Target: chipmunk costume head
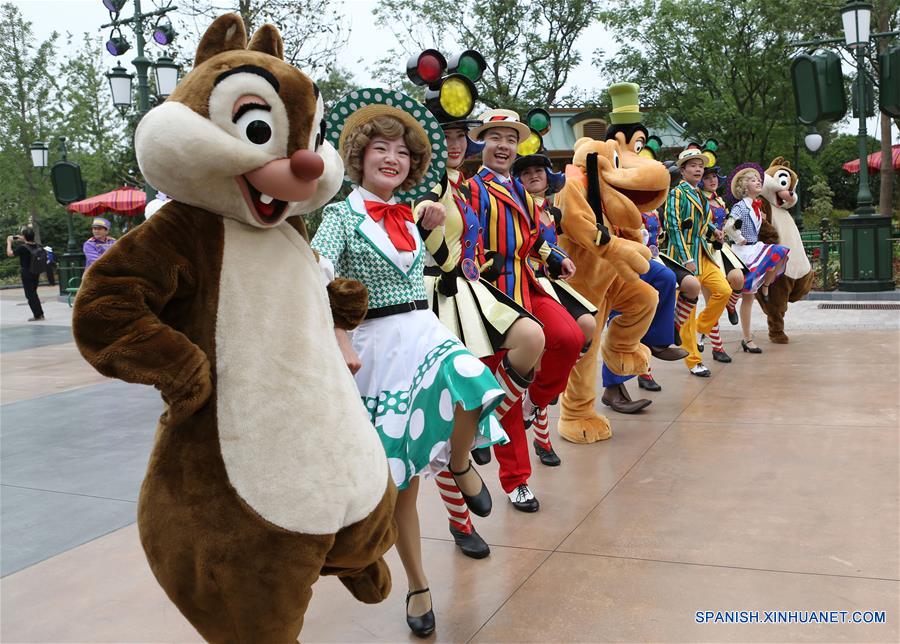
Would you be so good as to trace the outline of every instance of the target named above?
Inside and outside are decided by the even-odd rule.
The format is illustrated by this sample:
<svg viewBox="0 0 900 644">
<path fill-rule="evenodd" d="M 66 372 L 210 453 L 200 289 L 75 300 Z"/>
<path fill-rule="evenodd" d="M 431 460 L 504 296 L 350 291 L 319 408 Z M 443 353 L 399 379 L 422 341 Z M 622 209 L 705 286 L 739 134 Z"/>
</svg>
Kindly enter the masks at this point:
<svg viewBox="0 0 900 644">
<path fill-rule="evenodd" d="M 613 372 L 622 375 L 636 375 L 647 372 L 650 350 L 640 342 L 649 327 L 658 301 L 657 291 L 638 278 L 649 270 L 650 251 L 641 242 L 641 212 L 655 208 L 665 200 L 669 187 L 669 173 L 661 163 L 638 155 L 647 139 L 647 130 L 640 123 L 637 84 L 620 82 L 609 89 L 614 103 L 606 141 L 583 138 L 576 141 L 572 165 L 566 167 L 566 184 L 556 200 L 562 214 L 560 244 L 579 268 L 569 283 L 579 292 L 589 297 L 599 311 L 598 320 L 606 320 L 612 308 L 622 313 L 605 328 L 600 323 L 590 350 L 573 368 L 563 397 L 559 434 L 572 442 L 588 443 L 610 438 L 609 421 L 595 411 L 598 360 L 596 354 L 599 347 L 603 360 Z"/>
<path fill-rule="evenodd" d="M 366 292 L 360 283 L 335 280 L 326 290 L 318 261 L 301 233 L 305 230 L 298 216 L 330 200 L 340 184 L 344 170 L 333 148 L 324 141 L 323 103 L 313 82 L 282 59 L 282 40 L 273 26 L 262 26 L 247 46 L 243 22 L 233 13 L 214 21 L 199 44 L 195 66 L 167 101 L 144 116 L 134 138 L 143 175 L 172 198 L 152 218 L 129 233 L 89 269 L 75 303 L 73 331 L 81 353 L 101 374 L 158 387 L 166 404 L 139 499 L 138 524 L 148 563 L 164 591 L 205 639 L 214 642 L 295 641 L 300 632 L 312 585 L 321 574 L 335 574 L 361 602 L 379 602 L 390 592 L 390 574 L 381 556 L 395 540 L 392 520 L 395 492 L 382 448 L 336 342 L 333 326 L 353 327 L 366 312 Z"/>
<path fill-rule="evenodd" d="M 762 193 L 763 204 L 762 208 L 766 215 L 759 232 L 759 240 L 768 243 L 777 243 L 790 247 L 785 273 L 769 287 L 768 302 L 763 302 L 761 297 L 756 298 L 767 316 L 770 340 L 775 343 L 787 343 L 789 339 L 784 332 L 784 317 L 789 302 L 802 300 L 811 289 L 814 275 L 805 251 L 800 234 L 792 215 L 787 210 L 797 203 L 798 176 L 783 157 L 776 157 L 765 171 Z"/>
</svg>

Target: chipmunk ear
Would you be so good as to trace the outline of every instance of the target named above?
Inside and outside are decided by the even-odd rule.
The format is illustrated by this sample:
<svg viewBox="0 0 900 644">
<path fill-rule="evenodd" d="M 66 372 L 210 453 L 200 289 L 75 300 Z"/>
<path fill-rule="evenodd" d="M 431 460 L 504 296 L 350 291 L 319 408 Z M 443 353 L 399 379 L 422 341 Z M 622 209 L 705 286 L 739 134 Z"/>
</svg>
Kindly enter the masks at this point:
<svg viewBox="0 0 900 644">
<path fill-rule="evenodd" d="M 219 17 L 211 24 L 202 37 L 195 56 L 194 67 L 198 66 L 214 56 L 225 51 L 247 49 L 247 36 L 243 21 L 237 13 L 230 13 Z"/>
<path fill-rule="evenodd" d="M 248 47 L 250 50 L 257 51 L 268 54 L 280 59 L 284 59 L 284 48 L 283 41 L 276 27 L 270 24 L 265 24 L 256 31 L 253 36 Z"/>
</svg>

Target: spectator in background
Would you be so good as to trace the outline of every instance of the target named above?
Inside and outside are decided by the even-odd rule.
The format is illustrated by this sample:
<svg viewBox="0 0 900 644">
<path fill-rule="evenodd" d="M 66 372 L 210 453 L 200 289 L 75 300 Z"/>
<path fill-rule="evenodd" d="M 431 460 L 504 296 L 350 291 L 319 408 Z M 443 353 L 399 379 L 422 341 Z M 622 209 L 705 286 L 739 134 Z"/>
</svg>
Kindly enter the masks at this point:
<svg viewBox="0 0 900 644">
<path fill-rule="evenodd" d="M 33 315 L 28 321 L 39 321 L 44 319 L 44 313 L 37 292 L 39 275 L 41 271 L 33 272 L 33 267 L 38 263 L 32 260 L 38 251 L 45 252 L 35 241 L 35 234 L 33 228 L 24 228 L 19 235 L 11 235 L 7 237 L 7 246 L 6 253 L 8 257 L 18 257 L 20 262 L 20 273 L 25 294 Z M 13 241 L 25 242 L 13 249 Z M 46 271 L 46 255 L 44 255 L 44 264 L 41 268 Z"/>
<path fill-rule="evenodd" d="M 85 264 L 85 270 L 98 259 L 115 243 L 116 239 L 109 236 L 110 224 L 108 220 L 103 218 L 98 217 L 93 220 L 91 228 L 93 236 L 84 243 L 83 250 L 86 259 Z"/>
<path fill-rule="evenodd" d="M 46 272 L 49 285 L 53 286 L 56 284 L 55 277 L 56 262 L 55 261 L 55 254 L 51 246 L 44 246 L 44 249 L 47 253 L 47 268 Z"/>
</svg>

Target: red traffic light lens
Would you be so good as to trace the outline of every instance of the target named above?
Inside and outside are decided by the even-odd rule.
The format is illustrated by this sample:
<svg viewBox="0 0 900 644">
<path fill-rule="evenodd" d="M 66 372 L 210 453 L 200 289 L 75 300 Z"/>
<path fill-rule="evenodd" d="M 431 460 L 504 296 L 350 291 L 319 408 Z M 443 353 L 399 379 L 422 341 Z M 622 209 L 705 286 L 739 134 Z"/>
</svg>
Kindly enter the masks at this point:
<svg viewBox="0 0 900 644">
<path fill-rule="evenodd" d="M 412 82 L 417 85 L 424 85 L 435 86 L 439 81 L 447 66 L 446 60 L 441 53 L 433 49 L 428 49 L 416 56 L 411 57 L 407 63 L 407 75 Z"/>
</svg>

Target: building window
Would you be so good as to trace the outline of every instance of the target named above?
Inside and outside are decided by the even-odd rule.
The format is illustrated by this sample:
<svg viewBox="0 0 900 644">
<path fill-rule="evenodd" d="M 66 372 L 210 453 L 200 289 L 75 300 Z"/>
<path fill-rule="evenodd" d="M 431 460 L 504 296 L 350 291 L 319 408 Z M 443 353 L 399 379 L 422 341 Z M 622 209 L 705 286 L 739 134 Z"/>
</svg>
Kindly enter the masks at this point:
<svg viewBox="0 0 900 644">
<path fill-rule="evenodd" d="M 607 123 L 602 119 L 597 118 L 593 119 L 585 119 L 575 124 L 573 128 L 576 140 L 582 137 L 588 137 L 597 140 L 604 140 L 607 127 Z"/>
</svg>

